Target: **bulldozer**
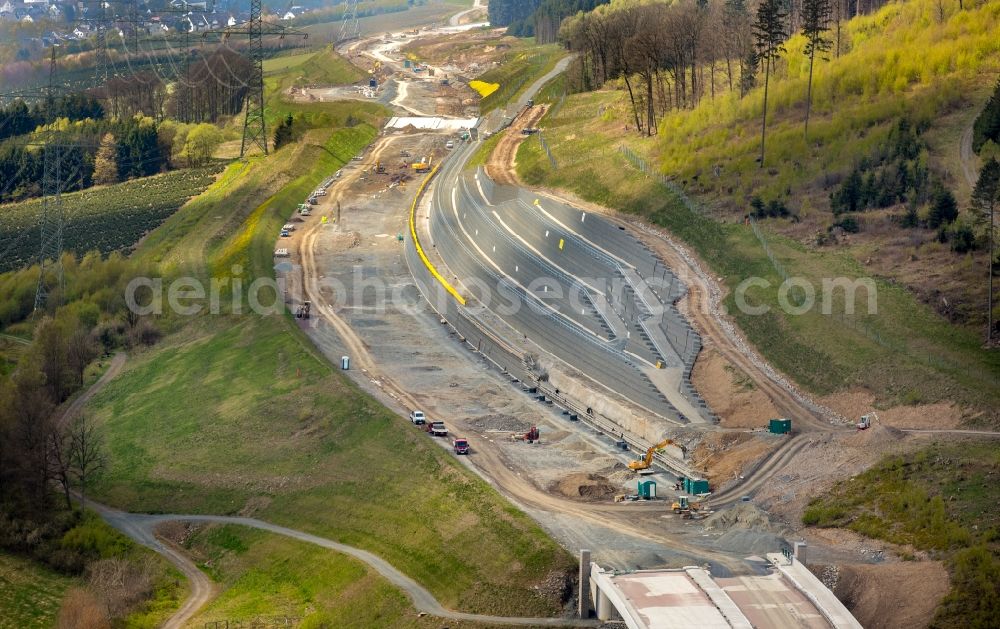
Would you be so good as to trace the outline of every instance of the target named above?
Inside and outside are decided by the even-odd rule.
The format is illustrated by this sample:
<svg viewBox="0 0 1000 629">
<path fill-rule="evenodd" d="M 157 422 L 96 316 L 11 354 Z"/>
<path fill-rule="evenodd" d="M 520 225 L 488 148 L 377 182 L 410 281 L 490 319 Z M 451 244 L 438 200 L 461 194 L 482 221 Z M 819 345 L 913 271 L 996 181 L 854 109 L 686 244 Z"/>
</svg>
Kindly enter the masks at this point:
<svg viewBox="0 0 1000 629">
<path fill-rule="evenodd" d="M 655 452 L 661 450 L 667 446 L 674 444 L 674 441 L 670 439 L 666 439 L 647 449 L 645 456 L 641 459 L 632 461 L 627 466 L 634 471 L 638 471 L 648 469 L 651 465 Z"/>
<path fill-rule="evenodd" d="M 696 513 L 702 510 L 703 506 L 701 502 L 691 502 L 688 496 L 679 496 L 677 501 L 674 501 L 671 506 L 672 511 L 676 514 L 681 515 L 686 518 L 690 518 Z"/>
<path fill-rule="evenodd" d="M 873 412 L 862 416 L 856 426 L 857 430 L 866 430 L 871 427 L 872 423 L 878 421 L 878 417 L 876 413 Z"/>
</svg>

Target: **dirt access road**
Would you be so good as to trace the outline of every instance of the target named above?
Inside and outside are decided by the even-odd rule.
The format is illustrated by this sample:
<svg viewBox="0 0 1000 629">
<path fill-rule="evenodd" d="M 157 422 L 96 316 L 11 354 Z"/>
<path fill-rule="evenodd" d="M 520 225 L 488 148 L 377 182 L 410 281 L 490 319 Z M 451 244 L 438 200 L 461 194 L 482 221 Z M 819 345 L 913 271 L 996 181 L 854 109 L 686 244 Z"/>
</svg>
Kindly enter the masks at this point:
<svg viewBox="0 0 1000 629">
<path fill-rule="evenodd" d="M 195 615 L 200 608 L 214 597 L 218 588 L 185 556 L 159 539 L 155 532 L 157 526 L 169 522 L 213 523 L 238 525 L 262 530 L 348 555 L 368 565 L 393 585 L 407 594 L 418 612 L 446 619 L 468 621 L 483 624 L 496 624 L 512 626 L 534 626 L 581 627 L 598 626 L 599 622 L 570 618 L 503 617 L 459 612 L 447 609 L 427 590 L 384 560 L 370 552 L 307 533 L 254 518 L 225 516 L 172 514 L 135 514 L 119 511 L 103 505 L 91 503 L 92 507 L 112 526 L 138 543 L 155 550 L 174 564 L 190 581 L 191 593 L 180 609 L 164 624 L 164 629 L 180 629 Z"/>
<path fill-rule="evenodd" d="M 746 567 L 737 559 L 685 541 L 673 535 L 665 534 L 662 520 L 656 519 L 665 512 L 662 503 L 645 510 L 641 505 L 624 506 L 605 503 L 584 503 L 564 498 L 535 486 L 526 470 L 506 460 L 497 443 L 467 435 L 475 452 L 471 458 L 462 460 L 471 463 L 471 468 L 514 503 L 540 520 L 582 521 L 596 529 L 606 529 L 633 539 L 671 549 L 692 561 L 707 560 L 734 572 L 744 571 Z M 352 361 L 352 371 L 366 388 L 404 416 L 411 409 L 426 408 L 426 400 L 396 379 L 393 360 L 382 365 L 370 346 L 346 318 L 353 310 L 331 302 L 328 293 L 321 288 L 321 278 L 328 272 L 324 269 L 343 262 L 320 262 L 317 253 L 325 230 L 336 229 L 333 225 L 314 222 L 301 230 L 301 271 L 298 282 L 302 282 L 304 297 L 313 303 L 313 314 L 333 329 Z M 384 136 L 375 143 L 367 160 L 371 161 L 390 153 L 402 136 Z M 346 173 L 330 190 L 331 200 L 344 199 L 360 173 Z M 465 419 L 453 410 L 440 410 L 434 415 L 454 429 L 465 426 Z M 310 329 L 308 333 L 321 350 L 330 355 L 333 351 L 322 334 Z M 587 534 L 574 531 L 570 535 L 577 538 Z M 518 395 L 511 390 L 509 397 Z M 356 253 L 345 259 L 356 258 Z"/>
<path fill-rule="evenodd" d="M 516 158 L 518 149 L 521 144 L 528 136 L 522 133 L 524 129 L 537 128 L 539 122 L 548 111 L 548 105 L 537 105 L 527 109 L 513 121 L 510 127 L 504 131 L 502 136 L 487 162 L 486 167 L 487 173 L 497 184 L 506 185 L 519 185 L 516 173 Z"/>
</svg>

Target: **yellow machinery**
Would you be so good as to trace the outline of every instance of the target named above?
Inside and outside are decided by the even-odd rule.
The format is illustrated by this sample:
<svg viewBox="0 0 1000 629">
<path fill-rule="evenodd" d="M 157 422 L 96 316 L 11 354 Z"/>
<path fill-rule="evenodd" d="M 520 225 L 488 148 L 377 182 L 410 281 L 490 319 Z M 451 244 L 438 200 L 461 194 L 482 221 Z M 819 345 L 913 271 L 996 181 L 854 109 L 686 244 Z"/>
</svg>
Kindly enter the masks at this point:
<svg viewBox="0 0 1000 629">
<path fill-rule="evenodd" d="M 663 449 L 668 445 L 675 444 L 671 439 L 667 439 L 650 447 L 647 451 L 643 459 L 632 461 L 628 465 L 630 469 L 636 471 L 648 469 L 651 465 L 653 457 L 655 452 Z"/>
<path fill-rule="evenodd" d="M 429 157 L 422 160 L 415 162 L 411 165 L 412 169 L 417 173 L 425 173 L 430 171 L 431 167 L 432 157 Z"/>
</svg>

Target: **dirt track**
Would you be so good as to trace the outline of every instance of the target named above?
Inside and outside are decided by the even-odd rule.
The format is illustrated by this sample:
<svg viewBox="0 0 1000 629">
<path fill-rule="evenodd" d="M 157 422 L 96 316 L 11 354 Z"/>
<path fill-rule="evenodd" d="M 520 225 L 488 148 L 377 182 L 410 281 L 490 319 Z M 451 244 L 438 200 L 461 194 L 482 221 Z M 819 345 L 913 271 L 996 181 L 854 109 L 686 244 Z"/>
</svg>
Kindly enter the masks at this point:
<svg viewBox="0 0 1000 629">
<path fill-rule="evenodd" d="M 488 160 L 486 166 L 487 172 L 496 183 L 504 185 L 519 185 L 516 173 L 516 159 L 518 147 L 528 136 L 521 133 L 523 129 L 536 127 L 548 109 L 548 105 L 538 105 L 527 109 L 514 119 L 510 127 L 504 131 L 500 140 Z"/>
<path fill-rule="evenodd" d="M 736 571 L 744 570 L 742 562 L 729 556 L 686 543 L 673 536 L 659 533 L 661 523 L 654 527 L 636 525 L 637 515 L 644 513 L 658 515 L 664 511 L 662 505 L 646 508 L 637 505 L 630 508 L 612 504 L 585 504 L 557 496 L 538 488 L 506 462 L 496 445 L 470 436 L 469 440 L 475 453 L 473 470 L 497 487 L 506 497 L 523 508 L 570 516 L 641 539 L 654 541 L 684 554 L 710 561 Z M 300 249 L 303 285 L 306 298 L 313 302 L 313 312 L 331 325 L 347 348 L 354 363 L 390 400 L 394 400 L 400 412 L 424 406 L 419 400 L 380 368 L 367 345 L 360 336 L 334 309 L 320 289 L 318 279 L 322 273 L 316 262 L 315 249 L 323 225 L 316 223 L 306 228 Z M 393 143 L 395 135 L 380 139 L 374 146 L 370 159 L 376 159 Z M 331 189 L 331 197 L 338 200 L 354 177 L 347 175 Z M 460 424 L 460 417 L 438 415 L 449 425 Z"/>
</svg>

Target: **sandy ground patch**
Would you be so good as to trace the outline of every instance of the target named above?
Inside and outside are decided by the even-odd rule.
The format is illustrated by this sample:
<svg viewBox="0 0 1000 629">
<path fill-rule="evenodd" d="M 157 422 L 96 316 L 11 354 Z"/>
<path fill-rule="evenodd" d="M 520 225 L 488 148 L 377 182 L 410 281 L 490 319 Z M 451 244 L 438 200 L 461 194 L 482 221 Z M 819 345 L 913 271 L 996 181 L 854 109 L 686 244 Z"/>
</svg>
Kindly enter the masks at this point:
<svg viewBox="0 0 1000 629">
<path fill-rule="evenodd" d="M 713 349 L 709 348 L 702 351 L 693 369 L 692 378 L 695 387 L 720 419 L 720 426 L 734 428 L 750 428 L 766 426 L 771 418 L 780 417 L 779 413 L 767 395 L 760 390 L 746 372 L 731 363 Z"/>
</svg>

